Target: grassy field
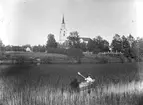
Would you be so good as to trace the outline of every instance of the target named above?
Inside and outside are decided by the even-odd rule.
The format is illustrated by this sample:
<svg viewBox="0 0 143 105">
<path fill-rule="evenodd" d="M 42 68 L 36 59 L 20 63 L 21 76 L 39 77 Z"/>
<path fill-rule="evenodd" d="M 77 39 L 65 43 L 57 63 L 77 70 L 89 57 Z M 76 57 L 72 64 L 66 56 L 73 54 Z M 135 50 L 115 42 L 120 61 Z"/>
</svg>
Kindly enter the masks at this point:
<svg viewBox="0 0 143 105">
<path fill-rule="evenodd" d="M 8 54 L 12 56 L 18 56 L 31 57 L 36 57 L 34 58 L 38 57 L 41 58 L 48 57 L 52 57 L 63 58 L 68 56 L 62 54 L 58 54 L 47 53 L 39 52 L 6 52 L 6 54 Z"/>
<path fill-rule="evenodd" d="M 74 60 L 70 58 L 66 55 L 58 54 L 47 53 L 37 52 L 6 52 L 5 55 L 10 59 L 19 59 L 23 58 L 26 61 L 30 60 L 32 58 L 39 58 L 44 61 L 48 61 L 47 62 L 49 61 L 51 63 L 65 63 L 65 64 L 69 63 L 73 63 L 74 61 Z M 105 57 L 97 57 L 97 54 L 84 54 L 86 55 L 82 58 L 81 59 L 81 63 L 104 63 L 104 60 L 107 64 L 107 62 L 112 63 L 120 63 L 123 61 L 120 58 L 116 57 L 109 57 L 111 56 Z"/>
<path fill-rule="evenodd" d="M 2 105 L 96 105 L 138 105 L 139 97 L 142 91 L 142 86 L 141 73 L 143 69 L 142 65 L 143 63 L 127 63 L 123 64 L 55 64 L 35 66 L 36 65 L 0 65 L 0 101 Z M 72 92 L 70 90 L 69 82 L 76 77 L 79 81 L 83 81 L 83 78 L 79 77 L 77 74 L 78 71 L 85 75 L 91 74 L 94 79 L 96 80 L 94 84 L 89 95 L 86 91 L 78 93 Z"/>
</svg>

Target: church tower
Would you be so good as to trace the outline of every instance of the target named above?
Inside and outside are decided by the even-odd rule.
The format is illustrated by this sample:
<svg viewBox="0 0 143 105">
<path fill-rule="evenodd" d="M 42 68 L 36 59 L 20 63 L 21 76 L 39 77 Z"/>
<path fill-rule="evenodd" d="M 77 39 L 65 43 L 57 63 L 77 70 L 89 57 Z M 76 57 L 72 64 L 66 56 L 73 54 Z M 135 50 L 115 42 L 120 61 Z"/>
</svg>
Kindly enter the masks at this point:
<svg viewBox="0 0 143 105">
<path fill-rule="evenodd" d="M 65 42 L 67 38 L 67 31 L 65 25 L 64 14 L 63 16 L 60 30 L 59 41 L 61 43 Z"/>
</svg>

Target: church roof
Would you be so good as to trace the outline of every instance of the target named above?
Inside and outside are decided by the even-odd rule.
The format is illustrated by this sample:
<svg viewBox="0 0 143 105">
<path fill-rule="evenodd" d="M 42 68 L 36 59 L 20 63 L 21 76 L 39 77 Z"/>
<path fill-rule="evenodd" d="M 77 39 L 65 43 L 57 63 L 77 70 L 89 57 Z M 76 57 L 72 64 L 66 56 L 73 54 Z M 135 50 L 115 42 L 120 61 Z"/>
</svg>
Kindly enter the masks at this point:
<svg viewBox="0 0 143 105">
<path fill-rule="evenodd" d="M 82 39 L 84 41 L 89 41 L 90 39 L 91 38 L 81 37 L 79 38 Z"/>
</svg>

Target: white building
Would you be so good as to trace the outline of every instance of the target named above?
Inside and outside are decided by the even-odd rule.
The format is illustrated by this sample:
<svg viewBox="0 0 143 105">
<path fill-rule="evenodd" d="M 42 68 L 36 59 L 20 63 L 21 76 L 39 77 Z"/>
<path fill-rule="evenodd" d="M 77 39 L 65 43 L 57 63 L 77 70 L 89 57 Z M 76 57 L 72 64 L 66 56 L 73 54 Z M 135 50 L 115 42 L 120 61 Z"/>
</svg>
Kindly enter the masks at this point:
<svg viewBox="0 0 143 105">
<path fill-rule="evenodd" d="M 59 41 L 61 44 L 65 42 L 67 39 L 67 30 L 65 24 L 64 15 L 62 21 L 61 26 L 59 38 Z"/>
<path fill-rule="evenodd" d="M 83 43 L 83 42 L 87 44 L 90 39 L 91 38 L 80 37 L 80 42 Z"/>
<path fill-rule="evenodd" d="M 68 32 L 67 34 L 67 31 L 65 23 L 64 16 L 63 16 L 60 30 L 59 40 L 60 46 L 61 44 L 64 48 L 68 48 L 68 43 L 69 43 L 67 39 L 67 38 L 69 34 Z M 83 42 L 87 44 L 90 39 L 91 38 L 84 37 L 80 37 L 80 42 L 82 43 Z"/>
<path fill-rule="evenodd" d="M 24 50 L 26 50 L 26 52 L 32 52 L 30 48 L 28 47 Z"/>
</svg>

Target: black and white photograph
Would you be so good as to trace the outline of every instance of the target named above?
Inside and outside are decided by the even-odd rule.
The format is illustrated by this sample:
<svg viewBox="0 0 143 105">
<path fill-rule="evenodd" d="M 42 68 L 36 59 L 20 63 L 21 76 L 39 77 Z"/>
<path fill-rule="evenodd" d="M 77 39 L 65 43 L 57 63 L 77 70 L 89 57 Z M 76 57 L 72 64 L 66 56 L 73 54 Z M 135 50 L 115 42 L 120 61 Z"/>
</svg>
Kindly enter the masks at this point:
<svg viewBox="0 0 143 105">
<path fill-rule="evenodd" d="M 143 105 L 143 28 L 143 0 L 0 0 L 0 105 Z"/>
</svg>

